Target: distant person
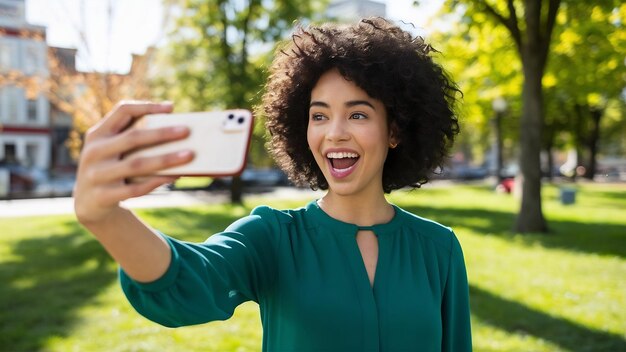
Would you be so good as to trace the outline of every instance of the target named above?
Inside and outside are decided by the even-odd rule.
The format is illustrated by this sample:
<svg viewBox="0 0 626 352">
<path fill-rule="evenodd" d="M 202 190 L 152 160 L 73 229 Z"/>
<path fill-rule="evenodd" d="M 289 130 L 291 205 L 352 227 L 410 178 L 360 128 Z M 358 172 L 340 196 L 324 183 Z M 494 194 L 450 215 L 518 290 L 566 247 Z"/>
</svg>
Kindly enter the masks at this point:
<svg viewBox="0 0 626 352">
<path fill-rule="evenodd" d="M 121 285 L 132 306 L 144 316 L 165 326 L 175 327 L 228 319 L 239 304 L 251 300 L 259 303 L 263 328 L 263 351 L 471 351 L 471 342 L 468 285 L 461 247 L 451 229 L 417 216 L 387 202 L 384 195 L 394 190 L 427 182 L 431 171 L 442 164 L 459 128 L 453 107 L 458 90 L 429 55 L 433 48 L 382 18 L 373 18 L 351 25 L 328 24 L 297 29 L 291 39 L 277 50 L 259 113 L 266 116 L 272 155 L 294 183 L 326 191 L 324 196 L 297 209 L 279 210 L 262 205 L 203 243 L 184 242 L 167 236 L 148 226 L 129 210 L 120 206 L 120 201 L 145 194 L 163 184 L 174 181 L 169 177 L 151 177 L 140 183 L 126 184 L 125 178 L 150 175 L 162 169 L 189 162 L 193 157 L 189 151 L 145 159 L 134 168 L 119 156 L 135 148 L 185 138 L 189 132 L 166 128 L 132 135 L 122 131 L 131 119 L 145 114 L 172 112 L 171 104 L 121 103 L 87 134 L 74 192 L 77 219 L 89 229 L 121 266 Z"/>
</svg>

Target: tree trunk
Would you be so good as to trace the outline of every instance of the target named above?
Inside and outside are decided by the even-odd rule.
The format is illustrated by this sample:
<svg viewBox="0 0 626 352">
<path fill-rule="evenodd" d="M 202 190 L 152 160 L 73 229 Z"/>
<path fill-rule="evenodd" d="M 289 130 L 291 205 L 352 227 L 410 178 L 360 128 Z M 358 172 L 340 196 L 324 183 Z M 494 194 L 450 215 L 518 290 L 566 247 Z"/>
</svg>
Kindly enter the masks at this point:
<svg viewBox="0 0 626 352">
<path fill-rule="evenodd" d="M 545 150 L 547 154 L 547 168 L 548 166 L 547 174 L 547 178 L 550 183 L 552 183 L 554 177 L 553 173 L 554 165 L 554 159 L 552 154 L 553 150 L 552 142 L 546 146 Z"/>
<path fill-rule="evenodd" d="M 516 220 L 514 230 L 518 232 L 547 232 L 547 225 L 542 212 L 541 191 L 541 168 L 540 161 L 542 121 L 542 86 L 541 82 L 543 73 L 541 58 L 536 46 L 526 44 L 522 50 L 526 51 L 522 55 L 524 74 L 524 81 L 522 93 L 523 107 L 521 119 L 520 142 L 521 146 L 520 163 L 520 168 L 523 175 L 521 207 Z"/>
<path fill-rule="evenodd" d="M 584 177 L 590 180 L 594 179 L 597 170 L 597 154 L 598 144 L 600 137 L 600 122 L 603 115 L 603 109 L 597 108 L 590 108 L 590 114 L 592 118 L 593 124 L 588 141 L 589 155 L 589 162 Z"/>
<path fill-rule="evenodd" d="M 231 198 L 231 203 L 234 204 L 242 204 L 243 202 L 243 183 L 240 176 L 234 176 L 232 179 L 230 190 Z"/>
</svg>

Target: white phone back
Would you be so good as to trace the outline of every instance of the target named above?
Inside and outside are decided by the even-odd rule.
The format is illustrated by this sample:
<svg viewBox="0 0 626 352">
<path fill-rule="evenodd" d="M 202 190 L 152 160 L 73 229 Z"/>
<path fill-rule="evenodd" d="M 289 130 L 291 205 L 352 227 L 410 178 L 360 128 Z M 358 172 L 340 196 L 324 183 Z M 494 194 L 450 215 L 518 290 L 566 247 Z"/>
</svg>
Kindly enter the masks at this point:
<svg viewBox="0 0 626 352">
<path fill-rule="evenodd" d="M 187 126 L 190 130 L 190 135 L 186 139 L 143 149 L 131 153 L 124 158 L 150 157 L 190 149 L 195 153 L 195 157 L 190 163 L 161 171 L 158 175 L 168 175 L 191 176 L 195 175 L 218 176 L 236 175 L 242 172 L 245 167 L 246 157 L 253 124 L 253 117 L 250 111 L 241 109 L 225 110 L 225 111 L 146 115 L 139 119 L 131 128 L 148 129 L 180 125 Z"/>
</svg>

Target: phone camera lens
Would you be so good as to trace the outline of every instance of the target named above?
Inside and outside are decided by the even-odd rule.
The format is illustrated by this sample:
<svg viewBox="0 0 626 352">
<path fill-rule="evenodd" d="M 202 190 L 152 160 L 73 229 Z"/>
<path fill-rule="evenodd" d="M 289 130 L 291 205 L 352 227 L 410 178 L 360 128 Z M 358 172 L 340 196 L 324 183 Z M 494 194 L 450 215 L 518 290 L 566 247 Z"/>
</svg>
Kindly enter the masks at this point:
<svg viewBox="0 0 626 352">
<path fill-rule="evenodd" d="M 237 121 L 238 121 L 239 124 L 243 124 L 245 120 L 245 118 L 243 117 L 239 117 Z"/>
<path fill-rule="evenodd" d="M 235 114 L 229 114 L 228 117 L 229 120 L 233 120 L 235 116 L 233 115 Z"/>
</svg>

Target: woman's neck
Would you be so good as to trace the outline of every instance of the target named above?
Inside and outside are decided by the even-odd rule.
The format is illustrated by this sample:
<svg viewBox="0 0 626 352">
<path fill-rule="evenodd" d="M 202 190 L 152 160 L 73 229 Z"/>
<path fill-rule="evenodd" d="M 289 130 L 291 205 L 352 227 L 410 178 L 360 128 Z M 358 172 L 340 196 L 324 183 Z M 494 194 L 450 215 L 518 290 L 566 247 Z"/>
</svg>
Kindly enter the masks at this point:
<svg viewBox="0 0 626 352">
<path fill-rule="evenodd" d="M 386 223 L 392 220 L 395 214 L 395 210 L 387 201 L 382 192 L 373 196 L 361 197 L 352 195 L 350 196 L 344 196 L 336 194 L 329 190 L 327 194 L 317 202 L 320 208 L 330 216 L 338 220 L 360 226 L 368 226 Z"/>
</svg>

